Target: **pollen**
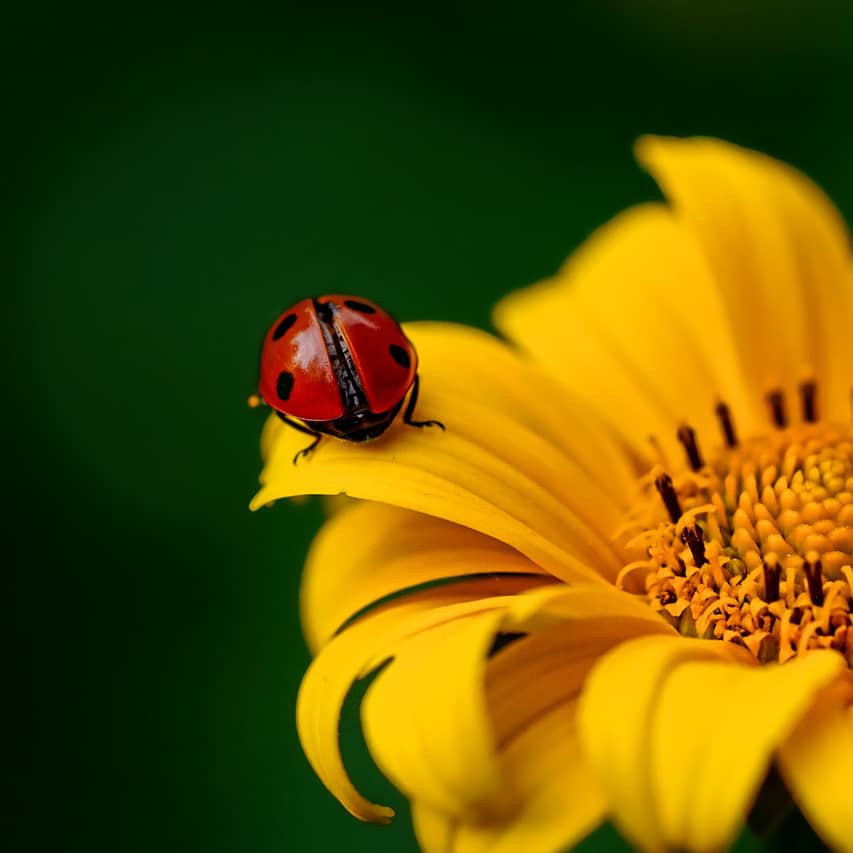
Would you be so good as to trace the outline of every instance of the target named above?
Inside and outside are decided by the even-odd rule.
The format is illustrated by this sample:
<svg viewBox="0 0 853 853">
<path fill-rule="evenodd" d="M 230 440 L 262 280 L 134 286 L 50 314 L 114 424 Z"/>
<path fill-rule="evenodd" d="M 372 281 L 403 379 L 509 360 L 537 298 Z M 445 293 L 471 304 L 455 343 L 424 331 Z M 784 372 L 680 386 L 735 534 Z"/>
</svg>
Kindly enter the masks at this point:
<svg viewBox="0 0 853 853">
<path fill-rule="evenodd" d="M 853 426 L 820 422 L 816 417 L 814 384 L 808 383 L 802 387 L 802 421 L 790 426 L 782 394 L 776 391 L 766 396 L 771 427 L 765 435 L 739 442 L 728 406 L 716 406 L 723 440 L 718 449 L 704 457 L 694 431 L 686 424 L 677 431 L 685 453 L 685 462 L 674 471 L 657 465 L 641 482 L 641 493 L 621 537 L 628 560 L 616 583 L 641 597 L 683 635 L 736 643 L 748 649 L 760 662 L 785 662 L 811 649 L 830 648 L 839 651 L 853 668 Z"/>
</svg>

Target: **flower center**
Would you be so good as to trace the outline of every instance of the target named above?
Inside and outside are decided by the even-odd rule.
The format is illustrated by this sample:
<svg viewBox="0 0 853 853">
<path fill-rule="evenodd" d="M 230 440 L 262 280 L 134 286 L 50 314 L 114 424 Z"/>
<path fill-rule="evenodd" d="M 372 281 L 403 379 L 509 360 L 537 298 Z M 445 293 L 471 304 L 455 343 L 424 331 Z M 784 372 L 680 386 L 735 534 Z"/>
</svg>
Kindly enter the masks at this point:
<svg viewBox="0 0 853 853">
<path fill-rule="evenodd" d="M 722 403 L 716 408 L 726 446 L 704 460 L 693 429 L 684 425 L 677 434 L 685 450 L 688 467 L 672 475 L 658 465 L 643 479 L 643 497 L 629 517 L 627 551 L 631 560 L 620 573 L 617 584 L 628 591 L 644 595 L 650 605 L 684 635 L 733 642 L 747 647 L 761 662 L 784 662 L 812 648 L 832 648 L 841 652 L 853 668 L 853 621 L 851 617 L 853 582 L 853 427 L 817 421 L 814 383 L 802 386 L 803 423 L 788 426 L 782 392 L 772 392 L 767 398 L 774 429 L 763 436 L 739 443 L 728 408 Z"/>
</svg>

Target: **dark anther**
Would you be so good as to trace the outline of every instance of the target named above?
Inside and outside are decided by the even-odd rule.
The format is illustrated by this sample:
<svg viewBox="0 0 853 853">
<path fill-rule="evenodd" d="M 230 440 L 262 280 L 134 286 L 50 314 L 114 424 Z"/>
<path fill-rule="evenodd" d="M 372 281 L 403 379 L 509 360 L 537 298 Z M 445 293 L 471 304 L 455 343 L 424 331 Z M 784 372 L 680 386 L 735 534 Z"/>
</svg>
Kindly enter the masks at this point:
<svg viewBox="0 0 853 853">
<path fill-rule="evenodd" d="M 671 477 L 666 473 L 662 473 L 655 479 L 655 485 L 668 512 L 670 519 L 675 524 L 681 516 L 682 512 L 676 491 L 675 491 Z"/>
<path fill-rule="evenodd" d="M 822 585 L 822 568 L 820 558 L 813 560 L 806 560 L 804 564 L 804 569 L 807 580 L 809 595 L 814 605 L 819 606 L 824 605 L 824 599 Z"/>
<path fill-rule="evenodd" d="M 689 425 L 682 425 L 678 430 L 677 437 L 684 447 L 690 466 L 693 471 L 698 471 L 703 467 L 704 463 L 696 441 L 695 431 Z"/>
<path fill-rule="evenodd" d="M 720 401 L 715 408 L 715 412 L 718 417 L 724 436 L 727 447 L 732 448 L 737 446 L 737 439 L 730 413 L 729 407 L 724 402 Z"/>
<path fill-rule="evenodd" d="M 785 400 L 783 391 L 779 390 L 775 390 L 767 393 L 766 399 L 769 406 L 772 420 L 776 427 L 782 429 L 787 426 L 787 417 L 785 409 Z"/>
<path fill-rule="evenodd" d="M 816 393 L 817 387 L 815 381 L 808 381 L 800 384 L 800 389 L 802 405 L 802 415 L 805 422 L 813 423 L 817 421 L 816 402 Z"/>
<path fill-rule="evenodd" d="M 702 531 L 697 525 L 690 527 L 685 527 L 681 533 L 681 540 L 689 549 L 696 567 L 700 567 L 706 563 L 704 540 L 702 535 Z"/>
<path fill-rule="evenodd" d="M 773 556 L 764 560 L 763 567 L 765 590 L 765 601 L 769 603 L 775 601 L 779 598 L 780 589 L 781 568 L 777 557 Z"/>
</svg>

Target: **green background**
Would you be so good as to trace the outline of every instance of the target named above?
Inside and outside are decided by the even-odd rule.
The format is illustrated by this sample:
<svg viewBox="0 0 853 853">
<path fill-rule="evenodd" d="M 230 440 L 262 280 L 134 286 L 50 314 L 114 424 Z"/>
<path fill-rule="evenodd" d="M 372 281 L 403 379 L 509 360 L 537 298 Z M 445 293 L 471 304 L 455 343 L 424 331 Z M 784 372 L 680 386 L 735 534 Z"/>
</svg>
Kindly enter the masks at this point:
<svg viewBox="0 0 853 853">
<path fill-rule="evenodd" d="M 414 844 L 406 813 L 389 829 L 363 825 L 350 818 L 313 778 L 294 733 L 293 701 L 308 658 L 298 626 L 297 593 L 301 562 L 321 515 L 317 502 L 248 513 L 259 465 L 257 443 L 262 417 L 244 406 L 254 384 L 260 335 L 280 310 L 306 294 L 338 290 L 375 298 L 402 319 L 447 319 L 488 326 L 490 305 L 502 294 L 548 274 L 597 225 L 628 204 L 657 195 L 631 158 L 631 141 L 642 132 L 720 135 L 792 161 L 824 185 L 850 220 L 853 209 L 851 93 L 853 82 L 851 4 L 609 1 L 552 9 L 526 3 L 510 10 L 483 3 L 284 7 L 279 4 L 193 7 L 6 5 L 0 24 L 4 86 L 3 187 L 7 568 L 3 574 L 4 673 L 3 784 L 0 829 L 11 849 L 268 851 L 407 850 Z M 345 719 L 344 746 L 365 793 L 402 805 L 366 759 L 352 708 Z M 588 849 L 619 846 L 613 830 L 604 830 Z"/>
</svg>

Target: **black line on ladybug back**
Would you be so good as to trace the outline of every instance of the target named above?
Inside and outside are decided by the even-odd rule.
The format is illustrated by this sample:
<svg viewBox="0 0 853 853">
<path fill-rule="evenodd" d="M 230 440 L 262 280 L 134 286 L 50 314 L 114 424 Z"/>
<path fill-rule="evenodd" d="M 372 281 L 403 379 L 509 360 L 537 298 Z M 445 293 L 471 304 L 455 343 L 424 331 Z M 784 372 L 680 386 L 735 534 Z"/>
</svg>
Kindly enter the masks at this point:
<svg viewBox="0 0 853 853">
<path fill-rule="evenodd" d="M 409 356 L 405 349 L 396 344 L 392 344 L 389 348 L 389 352 L 393 359 L 401 366 L 405 368 L 409 368 L 411 364 L 411 361 Z"/>
<path fill-rule="evenodd" d="M 292 313 L 284 317 L 273 332 L 272 338 L 273 342 L 278 340 L 285 335 L 288 330 L 293 326 L 297 319 L 296 314 Z"/>
<path fill-rule="evenodd" d="M 335 309 L 331 303 L 318 301 L 315 297 L 312 301 L 320 323 L 320 327 L 340 395 L 343 408 L 347 414 L 352 415 L 369 410 L 365 392 L 344 334 L 337 326 L 334 319 Z"/>
<path fill-rule="evenodd" d="M 376 309 L 365 303 L 355 300 L 345 300 L 344 304 L 349 308 L 358 312 L 368 314 L 376 313 Z"/>
<path fill-rule="evenodd" d="M 276 392 L 278 397 L 283 401 L 288 400 L 294 384 L 294 377 L 292 373 L 288 371 L 282 371 L 278 377 L 276 385 Z"/>
<path fill-rule="evenodd" d="M 331 325 L 333 323 L 334 307 L 330 302 L 321 302 L 315 298 L 312 301 L 316 312 L 321 322 Z"/>
</svg>

